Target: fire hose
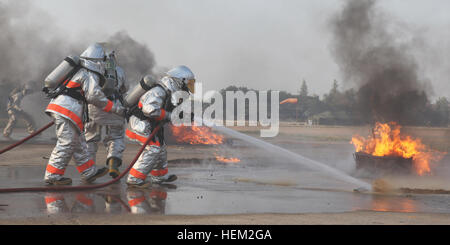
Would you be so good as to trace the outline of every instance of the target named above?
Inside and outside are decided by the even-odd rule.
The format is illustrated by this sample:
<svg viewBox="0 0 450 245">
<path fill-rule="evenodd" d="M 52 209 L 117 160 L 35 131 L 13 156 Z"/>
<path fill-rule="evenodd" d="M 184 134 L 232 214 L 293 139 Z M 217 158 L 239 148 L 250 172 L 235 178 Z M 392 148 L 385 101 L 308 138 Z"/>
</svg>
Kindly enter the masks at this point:
<svg viewBox="0 0 450 245">
<path fill-rule="evenodd" d="M 105 183 L 93 185 L 79 186 L 54 186 L 36 187 L 14 188 L 10 188 L 0 189 L 0 193 L 23 192 L 47 192 L 70 191 L 80 191 L 92 189 L 102 188 L 115 183 L 128 173 L 134 165 L 145 148 L 150 142 L 154 135 L 161 129 L 161 123 L 154 128 L 154 129 L 140 149 L 135 157 L 129 165 L 126 170 L 122 172 L 119 176 L 112 180 Z M 52 124 L 46 126 L 50 127 Z M 41 131 L 45 130 L 43 127 Z"/>
<path fill-rule="evenodd" d="M 54 124 L 54 121 L 52 121 L 40 129 L 35 132 L 31 134 L 27 137 L 5 148 L 1 150 L 0 151 L 0 155 L 20 145 L 24 143 L 30 139 L 36 136 L 50 127 Z"/>
</svg>

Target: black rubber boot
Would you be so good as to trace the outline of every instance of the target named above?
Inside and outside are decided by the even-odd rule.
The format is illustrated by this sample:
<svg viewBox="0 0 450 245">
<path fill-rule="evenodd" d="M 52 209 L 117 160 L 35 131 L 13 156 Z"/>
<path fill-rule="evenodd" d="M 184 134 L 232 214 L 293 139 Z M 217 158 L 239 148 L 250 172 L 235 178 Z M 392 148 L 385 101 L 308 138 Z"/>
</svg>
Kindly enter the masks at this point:
<svg viewBox="0 0 450 245">
<path fill-rule="evenodd" d="M 72 183 L 72 179 L 64 177 L 63 177 L 58 180 L 54 179 L 51 179 L 45 180 L 45 183 L 48 185 L 71 185 Z"/>
<path fill-rule="evenodd" d="M 108 169 L 106 168 L 101 168 L 99 169 L 98 169 L 96 173 L 92 176 L 82 180 L 83 183 L 88 184 L 89 184 L 95 181 L 96 179 L 101 177 L 105 175 L 108 171 Z"/>
<path fill-rule="evenodd" d="M 122 162 L 122 160 L 118 158 L 114 157 L 110 157 L 109 159 L 108 157 L 106 164 L 109 170 L 109 174 L 113 179 L 117 178 L 120 174 L 119 167 L 121 166 Z"/>
<path fill-rule="evenodd" d="M 154 184 L 161 184 L 165 183 L 174 182 L 178 178 L 175 174 L 172 174 L 168 175 L 156 177 L 157 176 L 151 176 L 151 183 Z"/>
</svg>

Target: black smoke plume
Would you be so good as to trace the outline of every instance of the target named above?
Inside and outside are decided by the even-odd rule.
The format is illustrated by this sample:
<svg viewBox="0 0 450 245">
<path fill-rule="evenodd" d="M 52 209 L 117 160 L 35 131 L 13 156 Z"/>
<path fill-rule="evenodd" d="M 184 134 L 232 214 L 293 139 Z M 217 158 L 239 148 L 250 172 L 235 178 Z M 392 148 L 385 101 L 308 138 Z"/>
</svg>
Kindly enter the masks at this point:
<svg viewBox="0 0 450 245">
<path fill-rule="evenodd" d="M 31 84 L 34 93 L 24 98 L 22 105 L 23 109 L 33 115 L 38 127 L 50 120 L 43 112 L 49 101 L 41 91 L 45 77 L 68 55 L 79 55 L 93 42 L 106 42 L 108 48 L 116 51 L 119 65 L 124 69 L 127 76 L 128 87 L 146 74 L 152 73 L 155 63 L 154 55 L 146 45 L 135 40 L 125 32 L 118 32 L 108 36 L 103 40 L 95 40 L 88 36 L 78 35 L 79 39 L 75 40 L 66 38 L 67 30 L 60 30 L 53 24 L 54 20 L 46 13 L 33 6 L 33 1 L 9 1 L 0 3 L 0 97 L 0 118 L 7 118 L 6 107 L 8 95 L 14 89 L 26 83 Z"/>
<path fill-rule="evenodd" d="M 153 73 L 156 62 L 153 54 L 145 44 L 140 43 L 136 41 L 128 35 L 125 31 L 121 31 L 114 34 L 107 39 L 107 44 L 116 51 L 119 66 L 120 66 L 125 70 L 129 83 L 136 82 L 144 75 Z"/>
<path fill-rule="evenodd" d="M 429 105 L 427 94 L 427 80 L 420 76 L 417 63 L 410 50 L 411 46 L 400 38 L 393 27 L 393 21 L 378 8 L 375 0 L 346 0 L 342 11 L 333 18 L 331 23 L 334 36 L 333 43 L 333 54 L 344 76 L 345 82 L 356 86 L 359 112 L 362 121 L 366 123 L 395 121 L 401 124 L 412 125 L 425 124 L 426 115 Z"/>
</svg>

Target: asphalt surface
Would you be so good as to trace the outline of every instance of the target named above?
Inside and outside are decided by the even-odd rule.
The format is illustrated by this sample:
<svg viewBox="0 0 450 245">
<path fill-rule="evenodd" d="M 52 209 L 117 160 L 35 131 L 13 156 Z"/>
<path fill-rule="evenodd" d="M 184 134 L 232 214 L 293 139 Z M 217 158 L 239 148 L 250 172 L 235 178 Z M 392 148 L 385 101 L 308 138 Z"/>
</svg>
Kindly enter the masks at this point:
<svg viewBox="0 0 450 245">
<path fill-rule="evenodd" d="M 120 215 L 125 213 L 175 215 L 207 215 L 276 213 L 280 214 L 315 213 L 335 213 L 365 211 L 400 212 L 409 213 L 450 213 L 450 194 L 425 194 L 401 193 L 387 194 L 354 192 L 355 186 L 335 179 L 322 173 L 313 171 L 286 160 L 276 153 L 246 145 L 237 139 L 228 144 L 220 146 L 205 146 L 177 145 L 169 147 L 169 173 L 178 175 L 178 180 L 167 185 L 155 186 L 145 190 L 128 189 L 124 180 L 108 187 L 87 192 L 33 193 L 16 193 L 0 194 L 0 218 L 18 218 L 41 217 L 58 213 L 71 213 Z M 21 147 L 13 152 L 0 157 L 0 188 L 43 186 L 43 177 L 47 158 L 53 148 L 51 134 L 47 134 Z M 278 137 L 269 141 L 295 152 L 337 168 L 370 182 L 370 177 L 354 170 L 353 147 L 346 142 L 298 142 Z M 449 171 L 448 164 L 442 164 L 438 169 L 438 175 L 429 178 L 439 178 L 445 185 Z M 72 164 L 67 168 L 66 176 L 73 178 L 73 185 L 79 185 L 79 175 Z M 215 160 L 215 155 L 241 158 L 239 163 L 223 163 Z M 128 143 L 124 164 L 135 155 L 138 146 Z M 100 183 L 108 181 L 110 177 L 106 176 L 96 181 Z M 8 142 L 1 142 L 0 147 L 6 146 Z M 450 162 L 447 156 L 442 162 Z M 27 152 L 23 156 L 19 152 Z"/>
</svg>

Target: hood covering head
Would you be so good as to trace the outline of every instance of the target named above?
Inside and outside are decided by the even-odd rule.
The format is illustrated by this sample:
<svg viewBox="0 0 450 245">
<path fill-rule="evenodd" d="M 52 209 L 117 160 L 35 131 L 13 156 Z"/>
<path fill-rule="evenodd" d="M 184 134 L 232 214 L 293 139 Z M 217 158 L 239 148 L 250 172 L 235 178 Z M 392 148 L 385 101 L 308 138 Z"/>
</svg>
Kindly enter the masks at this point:
<svg viewBox="0 0 450 245">
<path fill-rule="evenodd" d="M 160 80 L 159 84 L 163 86 L 165 90 L 169 92 L 171 97 L 171 103 L 173 106 L 177 106 L 183 102 L 183 93 L 188 94 L 186 93 L 188 92 L 183 89 L 183 83 L 176 78 L 168 77 L 170 76 L 165 76 Z"/>
<path fill-rule="evenodd" d="M 104 61 L 106 55 L 104 47 L 99 43 L 95 43 L 91 45 L 80 55 L 80 59 L 81 58 L 94 61 Z"/>
<path fill-rule="evenodd" d="M 175 67 L 167 72 L 166 74 L 179 84 L 182 90 L 187 91 L 185 92 L 195 93 L 195 76 L 193 72 L 186 66 L 182 65 Z"/>
</svg>

